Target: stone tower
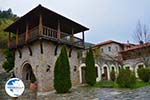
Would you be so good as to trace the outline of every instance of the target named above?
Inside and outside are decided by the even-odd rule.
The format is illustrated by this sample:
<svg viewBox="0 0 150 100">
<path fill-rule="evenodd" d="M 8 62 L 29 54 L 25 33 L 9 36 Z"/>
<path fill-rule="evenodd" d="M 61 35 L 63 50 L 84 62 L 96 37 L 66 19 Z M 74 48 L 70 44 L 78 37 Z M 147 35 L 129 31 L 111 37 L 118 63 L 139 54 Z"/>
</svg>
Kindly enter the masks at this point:
<svg viewBox="0 0 150 100">
<path fill-rule="evenodd" d="M 71 79 L 73 86 L 79 84 L 79 72 L 78 68 L 79 64 L 78 53 L 80 50 L 84 49 L 84 31 L 88 30 L 89 29 L 69 19 L 50 10 L 40 5 L 30 11 L 15 22 L 5 29 L 5 31 L 9 33 L 9 35 L 8 46 L 10 50 L 15 50 L 15 64 L 14 68 L 15 76 L 21 78 L 25 83 L 25 84 L 31 81 L 34 75 L 37 82 L 38 92 L 45 92 L 49 91 L 53 89 L 54 69 L 55 62 L 60 52 L 61 47 L 65 44 L 66 45 L 71 69 L 70 68 L 71 75 Z M 77 33 L 81 33 L 82 34 L 82 38 L 74 37 L 76 36 L 73 35 Z M 11 35 L 14 33 L 15 37 Z"/>
</svg>

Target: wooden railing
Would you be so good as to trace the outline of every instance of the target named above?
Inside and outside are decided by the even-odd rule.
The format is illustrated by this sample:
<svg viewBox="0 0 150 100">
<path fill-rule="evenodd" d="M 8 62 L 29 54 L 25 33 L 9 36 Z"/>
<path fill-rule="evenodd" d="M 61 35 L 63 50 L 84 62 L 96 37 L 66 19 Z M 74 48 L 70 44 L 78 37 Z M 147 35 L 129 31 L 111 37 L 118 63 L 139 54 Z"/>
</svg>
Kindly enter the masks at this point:
<svg viewBox="0 0 150 100">
<path fill-rule="evenodd" d="M 30 30 L 29 31 L 28 38 L 27 42 L 31 42 L 39 38 L 39 36 L 43 37 L 44 39 L 44 37 L 51 40 L 55 40 L 58 41 L 57 34 L 58 31 L 48 27 L 44 26 L 43 27 L 43 31 L 40 35 L 39 33 L 39 29 L 38 27 L 39 26 L 35 27 Z M 67 44 L 74 45 L 79 47 L 83 47 L 84 45 L 84 41 L 81 39 L 77 37 L 73 37 L 74 43 L 71 43 L 71 35 L 68 34 L 63 32 L 60 32 L 60 42 Z M 24 45 L 26 43 L 25 38 L 25 33 L 24 33 L 20 35 L 19 34 L 18 45 L 19 46 Z M 10 41 L 10 48 L 15 48 L 16 46 L 16 40 L 15 38 L 11 38 Z"/>
</svg>

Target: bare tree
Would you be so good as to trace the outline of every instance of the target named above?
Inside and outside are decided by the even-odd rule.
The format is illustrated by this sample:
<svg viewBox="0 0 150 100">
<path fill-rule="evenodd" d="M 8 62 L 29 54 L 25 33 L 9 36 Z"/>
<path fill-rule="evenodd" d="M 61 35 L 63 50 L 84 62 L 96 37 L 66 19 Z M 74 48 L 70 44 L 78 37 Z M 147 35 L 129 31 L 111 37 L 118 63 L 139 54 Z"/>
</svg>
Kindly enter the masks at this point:
<svg viewBox="0 0 150 100">
<path fill-rule="evenodd" d="M 139 43 L 141 47 L 142 48 L 138 50 L 137 54 L 137 56 L 139 52 L 142 54 L 140 59 L 146 66 L 150 66 L 150 55 L 149 51 L 150 49 L 148 45 L 150 44 L 150 32 L 147 26 L 145 25 L 147 24 L 142 25 L 139 20 L 136 27 L 136 30 L 134 34 L 134 37 L 132 37 L 136 40 L 135 41 Z"/>
<path fill-rule="evenodd" d="M 141 43 L 145 43 L 150 42 L 150 32 L 147 26 L 145 25 L 147 24 L 141 25 L 141 23 L 142 22 L 138 21 L 134 35 L 134 37 L 133 37 L 135 40 L 137 42 L 141 44 Z"/>
</svg>

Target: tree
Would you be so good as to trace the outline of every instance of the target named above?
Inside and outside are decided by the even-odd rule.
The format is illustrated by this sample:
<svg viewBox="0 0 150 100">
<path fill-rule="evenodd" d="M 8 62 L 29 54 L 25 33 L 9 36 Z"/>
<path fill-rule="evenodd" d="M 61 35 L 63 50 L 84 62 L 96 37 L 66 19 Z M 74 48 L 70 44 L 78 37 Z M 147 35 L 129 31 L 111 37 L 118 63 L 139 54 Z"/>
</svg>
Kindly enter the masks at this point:
<svg viewBox="0 0 150 100">
<path fill-rule="evenodd" d="M 125 88 L 134 88 L 134 87 L 136 84 L 136 79 L 135 75 L 132 71 L 128 69 L 122 69 L 124 68 L 120 69 L 119 74 L 116 80 L 116 83 L 120 86 L 118 87 Z"/>
<path fill-rule="evenodd" d="M 134 37 L 135 41 L 141 44 L 144 43 L 150 42 L 150 32 L 147 26 L 145 25 L 147 24 L 142 25 L 140 21 L 138 21 L 134 35 Z"/>
<path fill-rule="evenodd" d="M 141 54 L 140 60 L 147 66 L 149 66 L 150 64 L 150 57 L 148 57 L 150 54 L 149 55 L 149 50 L 150 50 L 148 46 L 147 48 L 148 43 L 150 43 L 150 32 L 147 26 L 145 25 L 147 24 L 142 25 L 139 20 L 136 27 L 136 30 L 134 34 L 134 37 L 135 41 L 139 43 L 141 47 L 142 48 L 138 50 L 137 54 L 137 56 L 140 52 Z"/>
<path fill-rule="evenodd" d="M 4 52 L 6 60 L 3 64 L 2 66 L 5 70 L 7 72 L 11 71 L 14 67 L 14 63 L 15 55 L 14 51 L 9 51 L 9 49 L 5 49 Z"/>
<path fill-rule="evenodd" d="M 85 61 L 86 65 L 85 74 L 85 79 L 88 85 L 89 85 L 93 86 L 96 82 L 96 72 L 95 63 L 92 50 L 90 49 L 88 53 L 87 51 L 86 59 L 86 63 Z"/>
<path fill-rule="evenodd" d="M 70 74 L 70 67 L 68 58 L 67 53 L 66 47 L 64 45 L 61 50 L 61 52 L 59 56 L 56 61 L 54 71 L 54 87 L 58 94 L 59 93 L 64 93 L 68 92 L 72 85 L 71 83 Z"/>
</svg>

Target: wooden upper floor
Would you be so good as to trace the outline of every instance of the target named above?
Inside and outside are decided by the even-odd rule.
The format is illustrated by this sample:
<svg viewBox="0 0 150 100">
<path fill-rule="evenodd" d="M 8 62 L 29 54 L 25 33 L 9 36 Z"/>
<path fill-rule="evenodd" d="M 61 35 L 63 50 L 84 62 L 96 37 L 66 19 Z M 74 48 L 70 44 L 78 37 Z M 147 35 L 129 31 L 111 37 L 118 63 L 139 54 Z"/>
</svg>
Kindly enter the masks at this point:
<svg viewBox="0 0 150 100">
<path fill-rule="evenodd" d="M 9 33 L 8 46 L 10 48 L 16 48 L 22 46 L 23 46 L 28 43 L 32 42 L 36 40 L 43 39 L 49 40 L 53 42 L 61 43 L 82 48 L 84 47 L 84 31 L 90 30 L 89 29 L 67 18 L 52 11 L 40 5 L 38 6 L 23 16 L 15 22 L 9 26 L 3 31 L 5 31 Z M 82 38 L 75 37 L 75 33 L 76 35 L 77 33 L 81 33 L 82 34 Z M 14 35 L 16 36 L 12 36 L 12 33 L 16 34 Z"/>
</svg>

